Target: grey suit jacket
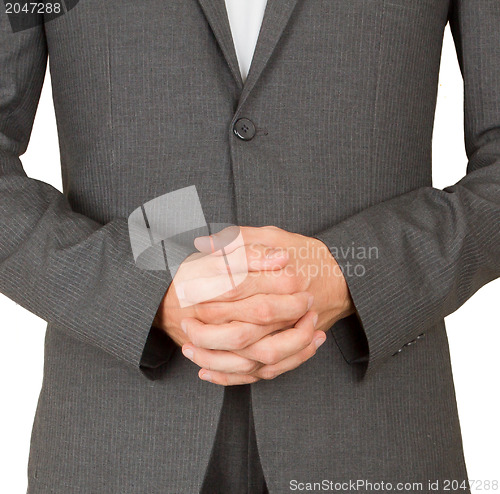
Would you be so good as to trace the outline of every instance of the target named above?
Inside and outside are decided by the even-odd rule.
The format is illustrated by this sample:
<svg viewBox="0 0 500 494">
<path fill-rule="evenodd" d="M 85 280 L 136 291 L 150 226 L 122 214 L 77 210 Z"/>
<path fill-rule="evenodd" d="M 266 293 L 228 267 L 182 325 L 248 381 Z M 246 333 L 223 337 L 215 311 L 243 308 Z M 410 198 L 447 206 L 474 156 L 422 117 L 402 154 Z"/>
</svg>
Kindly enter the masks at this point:
<svg viewBox="0 0 500 494">
<path fill-rule="evenodd" d="M 224 388 L 199 380 L 196 367 L 168 339 L 151 330 L 152 319 L 171 280 L 168 271 L 146 271 L 134 266 L 126 219 L 135 208 L 156 197 L 189 185 L 197 186 L 207 221 L 258 226 L 271 224 L 323 240 L 344 268 L 358 314 L 335 324 L 319 352 L 303 366 L 278 378 L 252 384 L 252 400 L 259 451 L 270 493 L 289 492 L 289 481 L 356 480 L 407 482 L 466 478 L 444 320 L 484 284 L 500 275 L 500 1 L 492 0 L 269 0 L 248 81 L 242 85 L 223 0 L 148 1 L 82 0 L 73 9 L 47 23 L 13 33 L 5 12 L 0 13 L 0 290 L 47 322 L 43 383 L 33 428 L 29 467 L 29 493 L 194 493 L 199 489 L 210 456 Z M 443 31 L 450 21 L 465 84 L 465 134 L 469 163 L 466 177 L 444 191 L 431 187 L 431 143 Z M 19 158 L 27 146 L 49 55 L 59 137 L 64 193 L 25 175 Z M 243 116 L 256 124 L 256 137 L 244 142 L 233 133 L 233 124 Z M 377 252 L 377 256 L 359 256 L 362 248 Z"/>
</svg>

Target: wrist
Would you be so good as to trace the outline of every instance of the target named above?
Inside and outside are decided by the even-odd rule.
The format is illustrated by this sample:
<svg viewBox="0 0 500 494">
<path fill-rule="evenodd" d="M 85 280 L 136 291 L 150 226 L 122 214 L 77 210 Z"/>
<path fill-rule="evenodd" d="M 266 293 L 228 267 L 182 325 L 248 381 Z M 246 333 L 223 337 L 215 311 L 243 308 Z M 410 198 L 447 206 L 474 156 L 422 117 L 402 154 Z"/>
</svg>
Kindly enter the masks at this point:
<svg viewBox="0 0 500 494">
<path fill-rule="evenodd" d="M 350 291 L 348 287 L 347 282 L 342 269 L 329 249 L 322 241 L 315 239 L 320 253 L 320 264 L 327 263 L 327 269 L 320 265 L 320 271 L 324 279 L 325 290 L 328 295 L 328 307 L 336 314 L 337 321 L 355 313 L 356 311 Z"/>
</svg>

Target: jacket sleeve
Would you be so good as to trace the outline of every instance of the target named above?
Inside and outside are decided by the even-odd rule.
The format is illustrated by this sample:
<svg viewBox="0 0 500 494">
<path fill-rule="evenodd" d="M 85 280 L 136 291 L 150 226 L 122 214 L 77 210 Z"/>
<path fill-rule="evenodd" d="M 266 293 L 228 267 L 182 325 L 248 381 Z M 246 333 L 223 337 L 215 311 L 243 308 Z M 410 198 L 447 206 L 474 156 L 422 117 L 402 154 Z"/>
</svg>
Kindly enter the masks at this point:
<svg viewBox="0 0 500 494">
<path fill-rule="evenodd" d="M 466 176 L 456 184 L 441 190 L 426 186 L 371 207 L 314 236 L 326 244 L 343 269 L 357 312 L 358 326 L 352 317 L 347 325 L 343 323 L 337 342 L 349 362 L 366 362 L 367 373 L 409 344 L 414 342 L 429 328 L 438 324 L 443 318 L 456 310 L 482 286 L 500 276 L 500 2 L 496 0 L 453 0 L 449 18 L 464 82 L 465 110 L 465 139 L 468 163 Z M 373 255 L 362 261 L 363 267 L 354 273 L 351 259 L 344 259 L 336 254 L 353 245 L 371 249 Z M 361 334 L 366 340 L 366 346 L 357 342 Z"/>
<path fill-rule="evenodd" d="M 128 233 L 127 218 L 118 218 L 104 225 L 73 211 L 64 195 L 46 183 L 27 177 L 19 158 L 26 150 L 46 70 L 47 52 L 43 26 L 39 25 L 29 29 L 14 33 L 4 9 L 0 13 L 0 292 L 40 317 L 55 324 L 83 342 L 99 347 L 152 380 L 159 366 L 167 362 L 173 352 L 173 342 L 150 331 L 153 319 L 171 280 L 167 271 L 144 271 L 135 266 Z M 41 167 L 45 161 L 40 157 Z"/>
</svg>

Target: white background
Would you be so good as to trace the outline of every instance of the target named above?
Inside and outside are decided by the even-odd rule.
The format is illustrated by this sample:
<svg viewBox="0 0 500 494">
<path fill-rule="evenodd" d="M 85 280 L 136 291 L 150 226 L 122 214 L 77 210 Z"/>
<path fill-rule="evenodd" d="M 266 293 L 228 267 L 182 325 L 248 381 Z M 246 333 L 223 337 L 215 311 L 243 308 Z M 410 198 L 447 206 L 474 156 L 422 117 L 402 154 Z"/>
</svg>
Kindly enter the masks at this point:
<svg viewBox="0 0 500 494">
<path fill-rule="evenodd" d="M 468 472 L 470 480 L 485 480 L 500 479 L 500 429 L 498 425 L 500 410 L 498 395 L 498 366 L 500 343 L 500 279 L 483 288 L 461 308 L 446 320 L 451 349 L 456 388 Z M 0 360 L 0 379 L 2 402 L 0 410 L 0 492 L 8 494 L 25 494 L 27 485 L 26 474 L 30 434 L 42 377 L 45 322 L 0 295 L 0 347 L 2 354 Z M 465 174 L 467 161 L 464 150 L 463 127 L 463 102 L 462 82 L 450 33 L 446 31 L 434 139 L 434 186 L 443 188 L 456 182 Z M 46 80 L 29 148 L 23 159 L 27 175 L 49 183 L 61 190 L 61 184 L 57 138 L 49 80 Z M 482 493 L 487 489 L 480 489 L 472 492 Z"/>
</svg>

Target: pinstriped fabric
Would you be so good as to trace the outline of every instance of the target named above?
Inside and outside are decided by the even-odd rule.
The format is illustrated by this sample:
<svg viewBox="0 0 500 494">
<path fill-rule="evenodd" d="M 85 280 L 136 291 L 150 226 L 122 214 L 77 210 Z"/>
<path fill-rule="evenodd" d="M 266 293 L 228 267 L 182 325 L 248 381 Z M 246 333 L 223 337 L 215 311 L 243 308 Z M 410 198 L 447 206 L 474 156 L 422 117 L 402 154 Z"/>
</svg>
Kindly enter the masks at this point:
<svg viewBox="0 0 500 494">
<path fill-rule="evenodd" d="M 221 49 L 227 61 L 232 74 L 240 89 L 243 85 L 237 58 L 225 5 L 224 0 L 200 0 L 199 2 L 211 27 Z"/>
<path fill-rule="evenodd" d="M 237 111 L 242 108 L 273 53 L 279 40 L 281 39 L 283 32 L 286 28 L 289 20 L 297 4 L 297 0 L 268 0 L 259 36 L 259 41 L 256 46 L 249 72 L 246 82 L 242 90 L 238 103 L 238 107 Z"/>
<path fill-rule="evenodd" d="M 167 272 L 146 272 L 136 268 L 131 257 L 127 221 L 120 218 L 104 227 L 89 218 L 73 213 L 61 194 L 50 186 L 28 179 L 17 156 L 25 151 L 43 79 L 47 55 L 45 41 L 39 29 L 9 35 L 6 16 L 2 15 L 2 45 L 10 48 L 1 51 L 2 65 L 8 68 L 2 79 L 3 98 L 1 119 L 2 157 L 2 236 L 0 240 L 2 259 L 0 280 L 2 292 L 47 321 L 56 322 L 81 339 L 104 349 L 125 362 L 138 368 L 154 315 L 170 280 Z M 89 190 L 90 194 L 101 185 L 98 180 Z M 113 306 L 121 310 L 110 311 Z"/>
<path fill-rule="evenodd" d="M 197 377 L 197 369 L 176 351 L 169 364 L 168 380 L 151 381 L 92 345 L 79 344 L 61 328 L 49 324 L 45 341 L 44 385 L 40 396 L 32 434 L 29 467 L 29 492 L 38 493 L 54 492 L 95 493 L 138 492 L 143 493 L 196 492 L 202 483 L 214 438 L 223 398 L 223 389 L 204 385 Z M 185 380 L 192 383 L 183 390 Z M 179 406 L 181 402 L 192 406 Z"/>
<path fill-rule="evenodd" d="M 364 263 L 365 276 L 349 276 L 348 283 L 368 341 L 370 359 L 368 369 L 387 358 L 459 307 L 482 286 L 498 276 L 500 257 L 494 245 L 500 232 L 499 188 L 500 144 L 498 133 L 500 122 L 500 106 L 497 87 L 500 75 L 498 48 L 500 44 L 500 32 L 496 29 L 487 35 L 471 35 L 471 30 L 488 24 L 488 18 L 498 19 L 500 12 L 498 5 L 486 5 L 472 13 L 458 2 L 452 12 L 450 20 L 465 81 L 465 120 L 469 175 L 454 186 L 441 191 L 428 187 L 421 188 L 363 211 L 316 236 L 332 248 L 353 245 L 366 245 L 376 247 L 379 256 Z M 395 58 L 394 52 L 402 50 L 397 44 L 387 47 L 386 57 Z M 413 113 L 425 110 L 425 105 L 415 100 Z M 349 259 L 338 259 L 346 273 Z M 409 28 L 401 22 L 398 38 Z M 485 78 L 493 81 L 493 85 L 484 85 Z M 491 43 L 492 50 L 483 49 Z M 465 54 L 462 46 L 466 42 Z M 393 127 L 399 133 L 401 129 Z"/>
<path fill-rule="evenodd" d="M 498 273 L 500 80 L 500 8 L 497 0 L 358 0 L 270 1 L 247 84 L 242 87 L 222 1 L 146 2 L 84 0 L 66 14 L 38 28 L 13 34 L 4 15 L 0 15 L 0 285 L 2 292 L 49 322 L 45 347 L 44 378 L 33 429 L 29 464 L 30 493 L 190 493 L 199 491 L 212 449 L 224 390 L 197 379 L 197 368 L 149 327 L 170 279 L 169 273 L 140 271 L 133 263 L 126 227 L 127 215 L 152 198 L 195 184 L 208 223 L 271 224 L 323 240 L 344 268 L 359 315 L 339 322 L 315 357 L 291 373 L 252 385 L 252 401 L 258 449 L 270 493 L 288 491 L 289 480 L 348 479 L 391 480 L 464 479 L 466 475 L 446 336 L 442 319 Z M 464 77 L 468 174 L 460 183 L 441 192 L 431 187 L 431 141 L 443 31 L 450 18 Z M 19 158 L 26 148 L 43 79 L 48 53 L 60 143 L 64 193 L 26 177 Z M 232 133 L 232 123 L 245 116 L 257 126 L 257 137 L 245 143 Z M 376 248 L 376 257 L 353 259 L 346 248 Z M 361 265 L 363 276 L 349 275 L 348 261 Z"/>
</svg>

